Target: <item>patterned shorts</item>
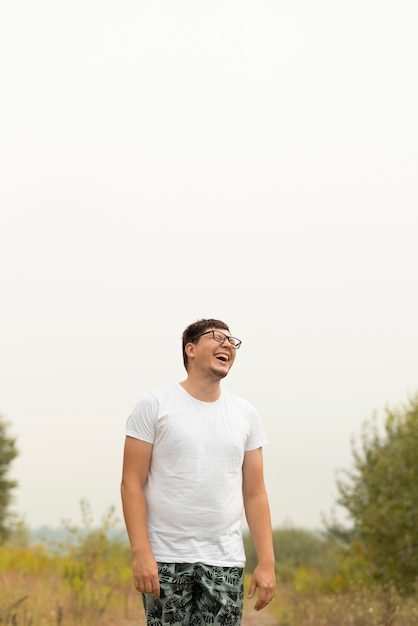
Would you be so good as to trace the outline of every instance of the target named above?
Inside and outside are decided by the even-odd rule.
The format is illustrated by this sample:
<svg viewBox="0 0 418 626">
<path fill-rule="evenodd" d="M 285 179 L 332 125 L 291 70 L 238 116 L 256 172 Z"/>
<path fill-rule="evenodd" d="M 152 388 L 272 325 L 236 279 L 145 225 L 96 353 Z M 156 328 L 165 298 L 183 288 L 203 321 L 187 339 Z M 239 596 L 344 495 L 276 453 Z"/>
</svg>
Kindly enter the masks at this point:
<svg viewBox="0 0 418 626">
<path fill-rule="evenodd" d="M 158 563 L 160 586 L 160 598 L 156 599 L 152 594 L 143 594 L 143 599 L 147 621 L 147 626 L 206 626 L 210 625 L 237 626 L 241 624 L 244 597 L 243 568 L 212 566 L 199 563 Z"/>
</svg>

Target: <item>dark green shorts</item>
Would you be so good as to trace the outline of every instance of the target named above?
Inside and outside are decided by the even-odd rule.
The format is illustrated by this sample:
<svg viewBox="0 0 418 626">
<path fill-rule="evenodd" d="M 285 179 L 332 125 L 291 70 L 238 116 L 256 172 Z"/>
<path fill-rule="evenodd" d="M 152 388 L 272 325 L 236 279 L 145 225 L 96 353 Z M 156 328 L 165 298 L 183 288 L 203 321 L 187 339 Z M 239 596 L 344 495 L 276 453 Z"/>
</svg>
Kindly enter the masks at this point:
<svg viewBox="0 0 418 626">
<path fill-rule="evenodd" d="M 143 594 L 143 598 L 147 621 L 147 626 L 205 626 L 210 625 L 237 626 L 241 624 L 244 597 L 243 568 L 212 566 L 199 563 L 158 563 L 160 587 L 160 598 L 156 599 L 152 594 Z"/>
</svg>

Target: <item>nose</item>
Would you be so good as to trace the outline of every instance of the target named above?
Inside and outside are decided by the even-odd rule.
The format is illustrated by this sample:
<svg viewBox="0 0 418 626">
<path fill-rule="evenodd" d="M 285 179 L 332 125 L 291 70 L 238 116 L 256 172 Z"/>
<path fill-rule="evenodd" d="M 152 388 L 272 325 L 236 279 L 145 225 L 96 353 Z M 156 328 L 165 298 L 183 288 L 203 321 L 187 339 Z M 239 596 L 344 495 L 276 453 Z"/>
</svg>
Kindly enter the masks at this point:
<svg viewBox="0 0 418 626">
<path fill-rule="evenodd" d="M 229 348 L 233 348 L 234 347 L 231 342 L 230 337 L 225 336 L 224 340 L 223 340 L 221 345 L 225 345 L 226 342 Z"/>
</svg>

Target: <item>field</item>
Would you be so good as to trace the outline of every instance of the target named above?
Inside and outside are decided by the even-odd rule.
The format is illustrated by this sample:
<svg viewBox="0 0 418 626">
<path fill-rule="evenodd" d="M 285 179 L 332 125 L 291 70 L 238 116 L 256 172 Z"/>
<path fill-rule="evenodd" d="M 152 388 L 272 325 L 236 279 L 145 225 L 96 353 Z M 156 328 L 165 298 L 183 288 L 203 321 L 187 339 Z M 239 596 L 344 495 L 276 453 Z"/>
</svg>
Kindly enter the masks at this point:
<svg viewBox="0 0 418 626">
<path fill-rule="evenodd" d="M 112 573 L 104 573 L 101 577 L 89 575 L 84 567 L 74 563 L 70 565 L 68 559 L 63 557 L 50 558 L 38 551 L 24 550 L 14 551 L 13 557 L 14 565 L 5 567 L 5 554 L 3 549 L 0 553 L 2 565 L 0 580 L 1 585 L 0 606 L 0 624 L 15 626 L 145 626 L 141 598 L 131 584 L 129 567 L 116 563 Z M 313 593 L 298 593 L 288 584 L 279 584 L 276 597 L 267 610 L 257 613 L 252 608 L 253 602 L 246 602 L 243 626 L 418 626 L 418 603 L 416 597 L 402 599 L 393 592 L 384 594 L 377 590 L 368 590 L 335 594 Z M 248 589 L 249 579 L 247 574 L 246 583 Z"/>
<path fill-rule="evenodd" d="M 135 591 L 132 582 L 130 549 L 126 539 L 113 536 L 110 540 L 108 532 L 112 525 L 112 512 L 99 529 L 93 530 L 87 522 L 84 529 L 70 529 L 71 540 L 51 545 L 40 542 L 35 544 L 21 540 L 15 544 L 0 545 L 0 626 L 145 626 L 141 596 Z M 418 626 L 418 593 L 403 598 L 393 589 L 383 590 L 365 578 L 358 578 L 359 566 L 352 570 L 346 566 L 335 570 L 338 555 L 325 553 L 329 548 L 328 544 L 297 530 L 283 529 L 274 536 L 279 541 L 276 553 L 285 557 L 285 546 L 289 549 L 288 562 L 277 563 L 278 583 L 276 596 L 269 607 L 258 613 L 253 610 L 254 600 L 245 601 L 243 626 Z M 300 548 L 304 548 L 298 566 L 294 557 Z M 247 544 L 249 567 L 252 567 L 251 547 Z M 248 591 L 251 575 L 246 572 L 245 584 Z"/>
</svg>

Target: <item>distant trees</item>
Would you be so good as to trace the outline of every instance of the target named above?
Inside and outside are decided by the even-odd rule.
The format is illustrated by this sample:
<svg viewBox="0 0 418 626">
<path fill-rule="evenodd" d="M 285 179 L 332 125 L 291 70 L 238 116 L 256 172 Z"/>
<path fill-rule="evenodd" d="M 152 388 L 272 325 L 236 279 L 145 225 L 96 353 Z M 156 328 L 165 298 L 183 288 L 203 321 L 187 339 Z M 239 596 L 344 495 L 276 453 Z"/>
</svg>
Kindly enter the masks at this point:
<svg viewBox="0 0 418 626">
<path fill-rule="evenodd" d="M 418 394 L 407 405 L 395 410 L 386 409 L 384 424 L 380 433 L 375 419 L 365 423 L 358 448 L 353 444 L 354 469 L 343 472 L 337 482 L 338 496 L 337 503 L 348 512 L 351 525 L 348 529 L 334 522 L 328 525 L 329 534 L 342 540 L 354 550 L 360 550 L 370 564 L 376 578 L 386 584 L 393 584 L 402 592 L 413 592 L 418 578 Z"/>
<path fill-rule="evenodd" d="M 294 527 L 291 523 L 273 530 L 273 541 L 276 560 L 276 572 L 279 581 L 286 582 L 294 580 L 297 570 L 310 571 L 314 570 L 328 580 L 338 568 L 340 556 L 340 548 L 335 540 L 316 532 Z M 254 545 L 250 534 L 247 531 L 244 535 L 244 544 L 246 555 L 246 570 L 252 572 L 257 564 L 257 557 Z"/>
<path fill-rule="evenodd" d="M 12 491 L 17 485 L 16 481 L 10 480 L 8 476 L 11 463 L 18 453 L 15 438 L 11 437 L 8 432 L 8 424 L 0 414 L 0 543 L 9 536 L 10 529 L 8 525 L 10 517 L 9 508 L 12 497 Z"/>
</svg>

